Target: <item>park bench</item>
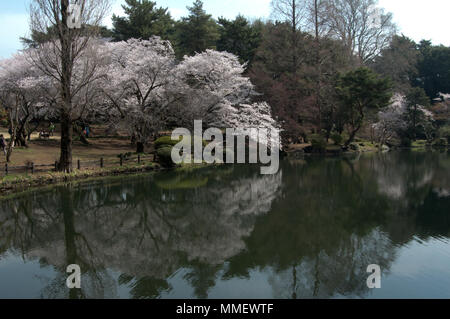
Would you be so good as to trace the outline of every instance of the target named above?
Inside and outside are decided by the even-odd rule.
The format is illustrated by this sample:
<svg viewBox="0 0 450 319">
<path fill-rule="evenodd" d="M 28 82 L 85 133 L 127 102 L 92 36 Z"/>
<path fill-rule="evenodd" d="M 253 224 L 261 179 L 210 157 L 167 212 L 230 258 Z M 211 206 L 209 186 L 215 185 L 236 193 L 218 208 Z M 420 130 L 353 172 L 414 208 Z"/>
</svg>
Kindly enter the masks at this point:
<svg viewBox="0 0 450 319">
<path fill-rule="evenodd" d="M 39 138 L 42 139 L 46 140 L 50 139 L 50 133 L 45 131 L 41 131 L 39 134 Z"/>
</svg>

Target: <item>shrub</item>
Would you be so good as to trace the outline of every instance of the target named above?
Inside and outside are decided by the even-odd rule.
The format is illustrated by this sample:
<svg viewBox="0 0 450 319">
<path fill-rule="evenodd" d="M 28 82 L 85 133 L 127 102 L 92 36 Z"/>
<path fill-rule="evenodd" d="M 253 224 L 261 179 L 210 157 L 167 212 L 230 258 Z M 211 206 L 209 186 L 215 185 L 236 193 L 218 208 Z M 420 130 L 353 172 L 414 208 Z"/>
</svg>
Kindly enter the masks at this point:
<svg viewBox="0 0 450 319">
<path fill-rule="evenodd" d="M 158 148 L 156 154 L 157 152 L 158 163 L 162 165 L 161 166 L 168 168 L 174 167 L 175 165 L 176 164 L 172 161 L 172 157 L 171 155 L 173 146 L 166 146 Z"/>
<path fill-rule="evenodd" d="M 342 135 L 337 133 L 333 133 L 330 137 L 336 146 L 337 145 L 341 145 L 343 141 L 343 137 Z"/>
<path fill-rule="evenodd" d="M 172 147 L 176 145 L 182 141 L 182 139 L 174 140 L 171 139 L 171 136 L 164 136 L 157 139 L 154 144 L 156 149 L 162 148 L 167 146 L 171 146 Z M 192 148 L 194 146 L 194 142 L 200 139 L 200 137 L 194 136 L 196 137 L 192 137 L 191 144 Z M 204 140 L 202 140 L 202 144 L 204 148 L 207 144 L 208 143 Z"/>
<path fill-rule="evenodd" d="M 180 142 L 182 140 L 180 139 L 176 140 L 172 140 L 171 137 L 172 136 L 162 136 L 155 141 L 155 148 L 157 149 L 169 146 L 174 146 Z"/>
<path fill-rule="evenodd" d="M 446 139 L 448 144 L 450 144 L 450 126 L 445 126 L 441 128 L 440 128 L 439 132 L 439 136 Z"/>
<path fill-rule="evenodd" d="M 440 138 L 433 141 L 432 146 L 439 147 L 446 147 L 448 144 L 448 142 L 446 138 Z"/>
<path fill-rule="evenodd" d="M 7 113 L 5 109 L 0 107 L 0 126 L 7 127 L 9 126 L 7 115 Z"/>
<path fill-rule="evenodd" d="M 360 146 L 356 143 L 354 142 L 349 145 L 350 150 L 359 152 L 360 150 Z"/>
<path fill-rule="evenodd" d="M 327 142 L 325 138 L 321 135 L 317 134 L 313 134 L 315 135 L 311 135 L 309 139 L 310 139 L 312 147 L 312 151 L 315 152 L 323 152 L 325 151 L 327 146 Z"/>
<path fill-rule="evenodd" d="M 412 143 L 411 139 L 405 136 L 401 138 L 400 145 L 402 147 L 411 147 Z"/>
</svg>

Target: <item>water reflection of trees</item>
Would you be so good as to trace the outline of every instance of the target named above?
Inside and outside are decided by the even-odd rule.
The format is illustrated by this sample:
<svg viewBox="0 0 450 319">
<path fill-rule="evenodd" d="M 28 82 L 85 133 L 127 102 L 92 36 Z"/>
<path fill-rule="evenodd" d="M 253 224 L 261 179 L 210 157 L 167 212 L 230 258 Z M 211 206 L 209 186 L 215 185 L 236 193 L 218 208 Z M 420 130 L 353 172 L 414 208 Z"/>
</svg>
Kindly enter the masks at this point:
<svg viewBox="0 0 450 319">
<path fill-rule="evenodd" d="M 171 289 L 166 279 L 180 267 L 191 267 L 186 279 L 201 284 L 205 275 L 214 278 L 215 269 L 227 259 L 245 249 L 243 238 L 252 232 L 255 217 L 268 211 L 273 200 L 277 197 L 281 180 L 281 173 L 274 176 L 259 176 L 257 169 L 237 168 L 216 169 L 212 178 L 209 169 L 191 172 L 165 174 L 152 178 L 147 177 L 129 182 L 101 183 L 96 186 L 81 186 L 73 188 L 58 188 L 41 195 L 31 194 L 9 201 L 1 203 L 0 214 L 3 247 L 15 250 L 29 259 L 39 259 L 42 264 L 53 265 L 59 272 L 60 276 L 50 282 L 43 293 L 49 297 L 61 297 L 67 292 L 65 288 L 65 267 L 70 264 L 79 264 L 82 268 L 86 285 L 90 285 L 90 291 L 72 291 L 70 297 L 115 297 L 114 282 L 106 268 L 122 273 L 118 282 L 132 286 L 132 293 L 136 297 L 157 297 L 161 291 Z M 206 185 L 197 186 L 196 179 L 208 180 Z M 206 293 L 199 287 L 198 292 L 200 296 Z"/>
<path fill-rule="evenodd" d="M 369 291 L 366 285 L 366 269 L 369 264 L 378 264 L 387 272 L 396 257 L 396 248 L 418 237 L 426 239 L 432 236 L 449 236 L 450 224 L 448 210 L 450 198 L 436 189 L 448 189 L 450 185 L 442 181 L 443 176 L 448 175 L 450 165 L 447 154 L 405 153 L 389 153 L 362 157 L 358 160 L 315 159 L 283 165 L 283 194 L 274 202 L 271 212 L 257 219 L 254 231 L 246 240 L 247 250 L 232 258 L 225 278 L 248 276 L 251 269 L 270 269 L 274 297 L 291 298 L 316 298 L 347 296 L 365 296 Z M 401 189 L 401 193 L 391 193 L 386 185 Z"/>
<path fill-rule="evenodd" d="M 448 237 L 450 234 L 448 209 L 450 198 L 450 158 L 447 153 L 429 151 L 425 152 L 402 152 L 379 155 L 370 162 L 375 174 L 380 193 L 386 195 L 389 200 L 389 222 L 385 227 L 391 238 L 397 245 L 407 243 L 414 236 L 425 239 L 430 236 L 443 236 Z M 389 192 L 389 185 L 398 191 Z"/>
<path fill-rule="evenodd" d="M 447 154 L 413 153 L 388 153 L 362 157 L 358 159 L 309 159 L 305 161 L 282 164 L 282 172 L 274 176 L 261 176 L 258 169 L 238 166 L 171 173 L 136 179 L 99 182 L 95 185 L 58 188 L 42 194 L 29 194 L 16 199 L 0 203 L 0 253 L 8 250 L 56 268 L 58 275 L 50 279 L 42 292 L 42 297 L 116 297 L 119 284 L 129 286 L 132 298 L 157 298 L 173 289 L 170 282 L 171 276 L 182 269 L 184 279 L 193 289 L 197 297 L 205 299 L 218 280 L 248 277 L 253 269 L 268 273 L 273 296 L 279 298 L 322 298 L 342 296 L 367 296 L 366 269 L 369 264 L 377 263 L 387 272 L 396 257 L 396 248 L 418 237 L 426 239 L 432 236 L 450 237 L 449 199 L 449 158 Z M 65 267 L 73 262 L 83 268 L 83 290 L 69 293 L 65 287 Z M 112 271 L 119 274 L 116 279 Z"/>
</svg>

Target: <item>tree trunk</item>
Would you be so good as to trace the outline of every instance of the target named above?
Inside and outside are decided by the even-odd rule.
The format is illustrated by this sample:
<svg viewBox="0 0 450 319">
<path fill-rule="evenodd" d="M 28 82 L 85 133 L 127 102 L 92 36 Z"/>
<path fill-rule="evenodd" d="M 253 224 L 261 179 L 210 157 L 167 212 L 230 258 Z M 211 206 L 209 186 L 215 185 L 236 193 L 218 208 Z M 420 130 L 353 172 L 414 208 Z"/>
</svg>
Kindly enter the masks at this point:
<svg viewBox="0 0 450 319">
<path fill-rule="evenodd" d="M 320 59 L 320 53 L 321 49 L 320 48 L 319 29 L 318 0 L 314 0 L 314 17 L 315 39 L 315 50 L 316 76 L 317 76 L 316 83 L 315 101 L 318 112 L 318 120 L 319 134 L 322 130 L 322 112 L 320 96 L 321 92 L 321 77 L 322 75 Z"/>
<path fill-rule="evenodd" d="M 20 132 L 17 134 L 16 141 L 16 145 L 18 146 L 27 147 L 27 140 L 24 132 Z"/>
<path fill-rule="evenodd" d="M 69 4 L 69 0 L 61 0 L 61 20 L 59 34 L 59 38 L 61 45 L 61 90 L 62 100 L 60 120 L 61 122 L 61 150 L 59 166 L 59 171 L 69 173 L 73 171 L 72 162 L 72 153 L 73 131 L 73 122 L 71 117 L 72 103 L 72 97 L 71 86 L 73 66 L 72 47 L 71 49 L 72 43 L 71 31 L 69 28 L 67 23 L 69 18 L 68 10 Z"/>
<path fill-rule="evenodd" d="M 296 9 L 297 11 L 296 4 L 296 0 L 292 0 L 292 23 L 293 51 L 293 73 L 296 74 L 297 72 L 297 63 L 298 65 L 297 56 L 297 14 Z"/>
<path fill-rule="evenodd" d="M 61 151 L 59 165 L 59 171 L 69 173 L 73 171 L 72 163 L 72 151 L 73 129 L 73 125 L 69 114 L 61 114 Z"/>
<path fill-rule="evenodd" d="M 13 114 L 10 110 L 9 115 L 9 131 L 11 132 L 9 141 L 7 146 L 6 161 L 8 164 L 10 161 L 10 160 L 14 146 L 15 146 L 16 132 L 16 127 L 18 126 L 14 125 L 17 123 L 18 112 L 16 112 L 16 117 L 17 118 L 13 119 Z"/>
<path fill-rule="evenodd" d="M 344 146 L 346 147 L 344 148 L 348 148 L 348 147 L 353 141 L 355 137 L 357 132 L 358 132 L 360 127 L 356 128 L 358 129 L 353 129 L 348 140 L 347 141 Z"/>
<path fill-rule="evenodd" d="M 145 147 L 144 143 L 139 141 L 139 142 L 136 143 L 137 146 L 136 151 L 139 155 L 139 153 L 144 153 L 144 145 Z"/>
<path fill-rule="evenodd" d="M 12 151 L 13 147 L 12 148 L 13 143 L 11 139 L 10 139 L 9 143 L 7 147 L 6 158 L 6 162 L 9 163 L 10 163 L 11 155 L 12 155 Z"/>
</svg>

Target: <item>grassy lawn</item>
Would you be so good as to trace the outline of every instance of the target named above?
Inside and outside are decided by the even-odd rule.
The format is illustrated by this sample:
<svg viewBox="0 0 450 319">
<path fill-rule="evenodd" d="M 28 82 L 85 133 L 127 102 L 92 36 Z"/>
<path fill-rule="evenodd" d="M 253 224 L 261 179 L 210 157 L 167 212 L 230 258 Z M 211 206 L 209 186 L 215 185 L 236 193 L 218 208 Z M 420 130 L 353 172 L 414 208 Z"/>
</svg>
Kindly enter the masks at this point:
<svg viewBox="0 0 450 319">
<path fill-rule="evenodd" d="M 34 134 L 27 147 L 18 147 L 14 148 L 9 166 L 24 166 L 28 163 L 32 162 L 36 165 L 51 164 L 59 159 L 60 149 L 60 138 L 57 134 L 49 140 L 46 141 L 38 139 L 38 135 Z M 73 151 L 73 159 L 75 164 L 78 159 L 82 161 L 91 161 L 98 160 L 102 157 L 106 160 L 113 159 L 118 160 L 117 156 L 122 153 L 135 152 L 135 149 L 128 139 L 114 138 L 95 138 L 89 140 L 90 145 L 85 145 L 80 142 L 74 142 Z M 4 167 L 5 161 L 3 154 L 0 154 L 0 169 Z M 0 128 L 0 134 L 4 134 L 5 138 L 10 138 L 6 130 Z"/>
</svg>

